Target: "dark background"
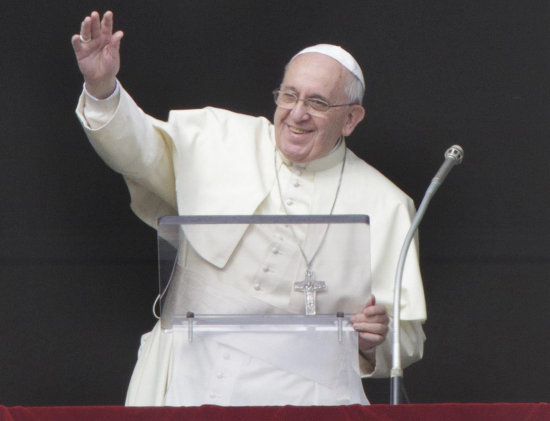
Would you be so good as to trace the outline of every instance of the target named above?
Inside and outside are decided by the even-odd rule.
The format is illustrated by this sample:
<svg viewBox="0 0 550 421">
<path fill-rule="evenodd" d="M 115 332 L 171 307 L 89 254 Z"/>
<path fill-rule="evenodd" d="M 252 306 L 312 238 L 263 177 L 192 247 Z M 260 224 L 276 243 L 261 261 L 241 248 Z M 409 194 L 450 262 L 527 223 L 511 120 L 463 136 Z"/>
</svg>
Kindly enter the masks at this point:
<svg viewBox="0 0 550 421">
<path fill-rule="evenodd" d="M 424 359 L 405 371 L 405 382 L 412 402 L 549 401 L 550 262 L 548 208 L 549 171 L 549 1 L 305 1 L 215 0 L 143 1 L 3 1 L 0 6 L 1 74 L 0 239 L 0 405 L 77 405 L 122 404 L 142 333 L 154 326 L 150 309 L 156 294 L 156 235 L 130 212 L 125 184 L 93 153 L 73 113 L 82 82 L 70 44 L 71 34 L 78 32 L 81 19 L 92 10 L 114 10 L 116 27 L 124 30 L 120 79 L 145 111 L 164 119 L 169 109 L 212 105 L 252 114 L 273 115 L 271 90 L 279 84 L 285 62 L 299 49 L 322 41 L 345 46 L 362 64 L 367 83 L 367 118 L 349 140 L 350 147 L 404 189 L 418 205 L 448 146 L 457 143 L 465 147 L 465 162 L 454 170 L 437 194 L 421 226 L 421 256 L 429 314 L 425 329 L 428 337 Z M 372 402 L 388 402 L 388 380 L 369 381 L 366 386 Z"/>
</svg>

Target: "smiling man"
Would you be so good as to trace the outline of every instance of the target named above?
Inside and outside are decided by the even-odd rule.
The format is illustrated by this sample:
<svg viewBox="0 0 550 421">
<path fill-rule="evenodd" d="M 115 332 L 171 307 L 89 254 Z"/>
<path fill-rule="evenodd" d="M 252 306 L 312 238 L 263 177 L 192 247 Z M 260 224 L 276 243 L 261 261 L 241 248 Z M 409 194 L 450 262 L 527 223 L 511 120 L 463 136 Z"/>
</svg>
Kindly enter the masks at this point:
<svg viewBox="0 0 550 421">
<path fill-rule="evenodd" d="M 260 356 L 253 356 L 222 344 L 209 344 L 204 353 L 189 351 L 175 355 L 172 337 L 157 325 L 144 336 L 126 400 L 127 405 L 328 405 L 366 403 L 359 376 L 389 376 L 391 346 L 388 336 L 394 274 L 402 244 L 414 213 L 413 201 L 386 178 L 346 147 L 346 140 L 366 114 L 361 104 L 365 86 L 362 71 L 353 57 L 339 46 L 323 44 L 306 48 L 293 57 L 287 65 L 281 85 L 273 92 L 276 106 L 273 125 L 268 119 L 243 115 L 215 108 L 171 111 L 168 121 L 160 121 L 142 112 L 116 78 L 120 65 L 119 46 L 123 35 L 121 31 L 113 32 L 113 14 L 107 11 L 102 19 L 95 11 L 83 20 L 79 33 L 71 40 L 84 81 L 84 89 L 77 107 L 77 115 L 93 147 L 111 168 L 123 175 L 131 195 L 133 211 L 154 228 L 158 217 L 166 215 L 339 214 L 365 214 L 370 216 L 371 278 L 366 281 L 348 276 L 352 268 L 332 264 L 328 272 L 330 280 L 318 303 L 318 313 L 352 312 L 351 322 L 358 335 L 359 378 L 335 386 L 274 366 Z M 179 262 L 176 272 L 190 274 L 184 284 L 194 293 L 177 297 L 196 312 L 240 314 L 254 308 L 256 312 L 268 314 L 303 314 L 303 294 L 294 288 L 295 282 L 311 277 L 322 262 L 307 259 L 302 247 L 308 240 L 309 233 L 272 233 L 253 228 L 221 239 L 228 251 L 219 254 L 220 247 L 192 243 L 185 261 Z M 424 297 L 415 244 L 410 250 L 403 278 L 402 307 L 402 358 L 404 367 L 422 357 L 424 336 L 421 325 L 426 317 Z M 335 253 L 345 245 L 319 242 L 319 256 Z M 244 262 L 241 254 L 249 256 L 264 248 L 270 252 Z M 241 264 L 247 267 L 246 276 L 232 276 Z M 173 372 L 175 363 L 181 365 L 177 377 Z"/>
</svg>

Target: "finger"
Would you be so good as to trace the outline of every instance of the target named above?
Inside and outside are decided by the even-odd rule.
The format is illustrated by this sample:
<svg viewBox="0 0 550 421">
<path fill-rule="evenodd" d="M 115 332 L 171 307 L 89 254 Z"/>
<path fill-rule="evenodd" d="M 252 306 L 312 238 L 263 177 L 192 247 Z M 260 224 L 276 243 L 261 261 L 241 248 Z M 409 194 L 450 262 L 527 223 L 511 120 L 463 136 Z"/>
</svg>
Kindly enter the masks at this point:
<svg viewBox="0 0 550 421">
<path fill-rule="evenodd" d="M 361 332 L 358 334 L 359 338 L 362 342 L 367 341 L 373 344 L 379 344 L 384 341 L 386 337 L 386 333 L 368 332 Z"/>
<path fill-rule="evenodd" d="M 71 37 L 71 43 L 76 54 L 77 53 L 81 50 L 80 35 L 78 34 L 76 34 Z"/>
<path fill-rule="evenodd" d="M 389 317 L 386 315 L 374 315 L 372 316 L 366 317 L 365 320 L 360 321 L 360 322 L 373 323 L 377 323 L 382 324 L 389 325 Z"/>
<path fill-rule="evenodd" d="M 380 323 L 389 324 L 389 316 L 386 314 L 375 314 L 367 315 L 363 313 L 359 313 L 350 317 L 350 321 L 354 324 L 359 323 Z"/>
<path fill-rule="evenodd" d="M 90 40 L 92 36 L 91 33 L 92 21 L 91 17 L 88 16 L 83 20 L 81 24 L 80 35 L 80 39 L 85 40 Z"/>
<path fill-rule="evenodd" d="M 101 28 L 100 16 L 98 12 L 94 11 L 91 15 L 91 33 L 92 39 L 100 36 Z"/>
<path fill-rule="evenodd" d="M 350 321 L 354 324 L 359 323 L 380 323 L 389 324 L 390 320 L 387 313 L 378 313 L 372 314 L 358 313 L 350 317 Z"/>
<path fill-rule="evenodd" d="M 359 336 L 359 345 L 360 349 L 364 350 L 368 350 L 373 348 L 381 344 L 385 339 L 385 335 L 381 335 L 369 333 L 360 333 Z"/>
<path fill-rule="evenodd" d="M 360 334 L 365 334 L 370 333 L 380 335 L 385 335 L 388 333 L 389 329 L 388 325 L 381 323 L 358 323 L 353 325 L 354 329 Z"/>
<path fill-rule="evenodd" d="M 350 316 L 350 320 L 352 324 L 353 324 L 366 321 L 366 317 L 364 313 L 362 312 L 358 312 L 360 313 L 353 314 Z"/>
<path fill-rule="evenodd" d="M 381 304 L 376 304 L 374 305 L 368 306 L 363 308 L 362 313 L 368 315 L 383 314 L 387 314 L 387 307 Z"/>
<path fill-rule="evenodd" d="M 113 14 L 111 11 L 107 11 L 103 16 L 103 18 L 101 22 L 101 30 L 102 34 L 111 36 L 113 29 Z"/>
</svg>

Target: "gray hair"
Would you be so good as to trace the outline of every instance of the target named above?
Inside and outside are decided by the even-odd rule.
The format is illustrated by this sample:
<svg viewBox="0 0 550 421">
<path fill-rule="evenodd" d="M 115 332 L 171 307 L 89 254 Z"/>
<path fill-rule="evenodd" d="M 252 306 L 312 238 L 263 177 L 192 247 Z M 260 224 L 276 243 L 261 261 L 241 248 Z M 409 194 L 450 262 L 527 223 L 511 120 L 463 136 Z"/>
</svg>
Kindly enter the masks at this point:
<svg viewBox="0 0 550 421">
<path fill-rule="evenodd" d="M 363 85 L 359 79 L 354 75 L 350 71 L 345 86 L 345 91 L 350 103 L 362 104 L 364 96 L 365 89 Z"/>
</svg>

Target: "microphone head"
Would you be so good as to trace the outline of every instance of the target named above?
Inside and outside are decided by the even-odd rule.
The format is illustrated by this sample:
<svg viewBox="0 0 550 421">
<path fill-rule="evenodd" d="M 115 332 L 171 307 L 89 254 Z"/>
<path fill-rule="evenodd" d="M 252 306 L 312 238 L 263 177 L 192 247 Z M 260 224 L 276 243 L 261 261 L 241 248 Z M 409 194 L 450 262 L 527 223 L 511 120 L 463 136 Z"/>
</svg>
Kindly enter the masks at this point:
<svg viewBox="0 0 550 421">
<path fill-rule="evenodd" d="M 462 163 L 464 155 L 464 152 L 462 147 L 458 145 L 454 145 L 447 149 L 447 150 L 444 155 L 446 159 L 450 158 L 456 161 L 455 165 Z"/>
</svg>

